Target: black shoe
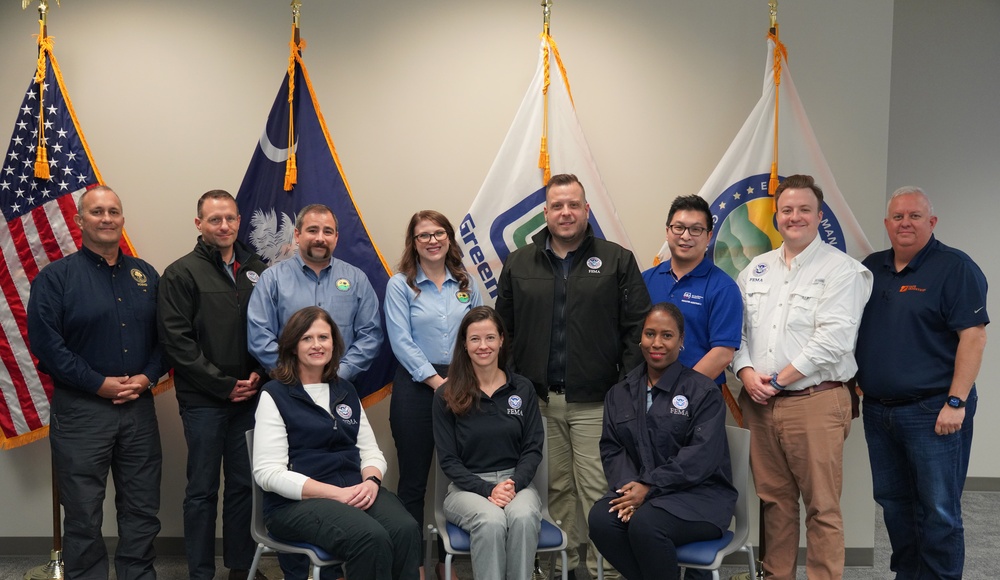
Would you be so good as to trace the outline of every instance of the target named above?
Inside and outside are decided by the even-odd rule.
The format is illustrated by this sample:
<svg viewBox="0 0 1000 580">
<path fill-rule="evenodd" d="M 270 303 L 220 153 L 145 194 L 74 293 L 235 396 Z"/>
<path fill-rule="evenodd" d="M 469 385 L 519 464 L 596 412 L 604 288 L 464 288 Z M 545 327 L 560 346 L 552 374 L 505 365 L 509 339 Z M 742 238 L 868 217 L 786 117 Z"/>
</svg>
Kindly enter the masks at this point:
<svg viewBox="0 0 1000 580">
<path fill-rule="evenodd" d="M 576 572 L 577 571 L 573 570 L 572 571 L 568 571 L 567 578 L 569 580 L 576 580 Z"/>
</svg>

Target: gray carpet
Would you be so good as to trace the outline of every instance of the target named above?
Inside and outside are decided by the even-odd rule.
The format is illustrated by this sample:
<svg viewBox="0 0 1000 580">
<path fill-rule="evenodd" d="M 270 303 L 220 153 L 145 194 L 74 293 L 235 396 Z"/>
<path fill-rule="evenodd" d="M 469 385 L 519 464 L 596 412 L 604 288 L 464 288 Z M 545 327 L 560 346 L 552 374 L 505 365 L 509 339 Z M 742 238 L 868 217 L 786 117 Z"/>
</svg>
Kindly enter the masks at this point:
<svg viewBox="0 0 1000 580">
<path fill-rule="evenodd" d="M 969 492 L 963 493 L 963 512 L 966 530 L 966 563 L 964 580 L 981 580 L 1000 577 L 1000 528 L 997 524 L 1000 520 L 1000 492 Z M 874 567 L 850 567 L 845 571 L 844 580 L 867 580 L 893 578 L 888 568 L 890 550 L 880 511 L 875 514 L 875 544 Z M 19 580 L 28 571 L 44 562 L 44 556 L 9 556 L 0 558 L 0 580 Z M 158 558 L 156 566 L 160 580 L 181 580 L 187 577 L 186 562 L 182 556 L 167 556 Z M 282 577 L 275 558 L 265 556 L 262 568 L 270 580 L 277 580 Z M 456 568 L 462 580 L 473 580 L 468 561 L 458 561 Z M 720 577 L 724 579 L 747 571 L 746 567 L 724 566 L 720 571 Z M 225 580 L 226 576 L 220 560 L 216 580 Z M 798 580 L 806 580 L 805 568 L 800 566 L 798 572 Z M 579 569 L 576 576 L 580 580 L 587 578 L 586 570 Z M 112 570 L 111 578 L 116 578 Z"/>
</svg>

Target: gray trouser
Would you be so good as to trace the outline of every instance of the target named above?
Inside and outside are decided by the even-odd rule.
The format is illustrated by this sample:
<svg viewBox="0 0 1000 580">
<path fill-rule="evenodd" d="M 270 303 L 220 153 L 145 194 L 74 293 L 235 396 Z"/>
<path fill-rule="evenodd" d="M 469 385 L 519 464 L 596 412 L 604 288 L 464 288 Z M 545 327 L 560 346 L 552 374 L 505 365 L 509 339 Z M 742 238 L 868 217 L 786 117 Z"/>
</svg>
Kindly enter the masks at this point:
<svg viewBox="0 0 1000 580">
<path fill-rule="evenodd" d="M 514 499 L 504 508 L 500 508 L 479 494 L 460 490 L 454 484 L 450 484 L 443 505 L 447 520 L 469 532 L 471 541 L 471 562 L 476 580 L 530 580 L 533 568 L 534 555 L 537 549 L 541 515 L 541 500 L 532 485 L 517 492 Z M 495 484 L 510 478 L 514 474 L 512 470 L 476 474 L 487 482 Z"/>
</svg>

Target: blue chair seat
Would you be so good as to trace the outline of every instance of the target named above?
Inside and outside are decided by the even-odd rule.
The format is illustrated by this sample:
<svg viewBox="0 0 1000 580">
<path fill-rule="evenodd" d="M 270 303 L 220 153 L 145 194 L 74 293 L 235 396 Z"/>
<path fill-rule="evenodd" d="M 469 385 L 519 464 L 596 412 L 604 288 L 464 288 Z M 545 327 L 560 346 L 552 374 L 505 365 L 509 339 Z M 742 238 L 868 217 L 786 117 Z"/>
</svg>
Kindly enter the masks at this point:
<svg viewBox="0 0 1000 580">
<path fill-rule="evenodd" d="M 556 548 L 562 545 L 563 541 L 563 534 L 561 530 L 553 524 L 544 519 L 541 522 L 538 545 L 538 549 Z M 455 550 L 465 552 L 471 551 L 471 539 L 467 532 L 451 522 L 447 522 L 446 527 L 447 532 L 451 545 Z"/>
<path fill-rule="evenodd" d="M 327 552 L 323 549 L 315 545 L 309 543 L 289 541 L 275 537 L 269 531 L 267 534 L 269 538 L 278 543 L 286 544 L 292 546 L 313 551 L 322 560 L 336 560 L 335 556 Z"/>
<path fill-rule="evenodd" d="M 716 539 L 689 543 L 676 547 L 678 561 L 699 565 L 711 565 L 719 552 L 729 545 L 735 534 L 731 531 L 726 531 L 720 538 Z"/>
</svg>

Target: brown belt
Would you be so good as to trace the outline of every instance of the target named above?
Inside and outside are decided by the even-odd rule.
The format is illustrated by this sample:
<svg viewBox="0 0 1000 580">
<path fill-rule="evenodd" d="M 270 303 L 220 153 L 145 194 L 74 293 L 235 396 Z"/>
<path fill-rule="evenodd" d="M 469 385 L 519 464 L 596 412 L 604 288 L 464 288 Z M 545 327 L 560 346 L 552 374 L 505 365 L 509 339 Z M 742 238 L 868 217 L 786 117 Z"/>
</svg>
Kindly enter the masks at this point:
<svg viewBox="0 0 1000 580">
<path fill-rule="evenodd" d="M 774 396 L 805 396 L 844 386 L 844 383 L 835 381 L 826 381 L 814 386 L 799 390 L 781 390 Z"/>
</svg>

